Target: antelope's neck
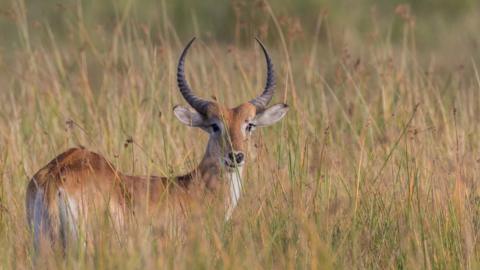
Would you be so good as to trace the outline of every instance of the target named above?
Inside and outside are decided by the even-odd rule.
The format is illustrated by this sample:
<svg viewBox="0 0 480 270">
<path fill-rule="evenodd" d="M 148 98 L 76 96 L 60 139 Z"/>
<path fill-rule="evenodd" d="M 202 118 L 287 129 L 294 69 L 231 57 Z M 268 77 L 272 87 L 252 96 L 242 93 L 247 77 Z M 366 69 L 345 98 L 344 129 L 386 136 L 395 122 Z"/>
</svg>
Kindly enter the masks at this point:
<svg viewBox="0 0 480 270">
<path fill-rule="evenodd" d="M 242 190 L 242 167 L 231 171 L 224 171 L 221 159 L 213 148 L 208 145 L 205 154 L 196 171 L 192 172 L 192 175 L 199 174 L 200 177 L 205 186 L 210 190 L 217 191 L 225 191 L 223 183 L 228 183 L 228 198 L 226 206 L 226 212 L 225 219 L 229 221 L 239 201 Z"/>
<path fill-rule="evenodd" d="M 242 191 L 242 168 L 239 168 L 227 174 L 227 175 L 229 183 L 229 196 L 230 194 L 229 200 L 227 203 L 227 209 L 226 213 L 225 218 L 228 221 L 231 217 L 233 213 L 233 212 L 237 205 Z"/>
<path fill-rule="evenodd" d="M 222 171 L 221 158 L 219 157 L 220 149 L 216 149 L 216 145 L 209 140 L 203 157 L 198 166 L 195 170 L 191 172 L 192 178 L 198 177 L 207 189 L 214 190 L 218 189 L 222 183 Z"/>
<path fill-rule="evenodd" d="M 167 190 L 182 190 L 195 193 L 205 189 L 218 194 L 218 192 L 227 192 L 226 211 L 225 219 L 229 220 L 238 203 L 242 190 L 242 167 L 232 171 L 225 171 L 218 156 L 207 149 L 206 153 L 196 169 L 184 175 L 171 178 L 152 176 L 147 177 L 135 176 L 129 176 L 125 175 L 124 179 L 127 185 L 127 189 L 133 197 L 134 201 L 138 201 L 140 197 L 144 197 L 145 192 L 149 192 L 149 203 L 157 203 L 163 196 L 163 192 Z M 168 185 L 174 181 L 175 185 Z"/>
</svg>

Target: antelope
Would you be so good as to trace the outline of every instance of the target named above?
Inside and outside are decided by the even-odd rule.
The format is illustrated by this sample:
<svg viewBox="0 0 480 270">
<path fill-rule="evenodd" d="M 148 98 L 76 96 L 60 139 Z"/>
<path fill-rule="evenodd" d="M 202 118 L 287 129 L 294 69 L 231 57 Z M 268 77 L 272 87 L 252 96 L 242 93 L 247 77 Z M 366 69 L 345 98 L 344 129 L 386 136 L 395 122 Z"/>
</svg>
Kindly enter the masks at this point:
<svg viewBox="0 0 480 270">
<path fill-rule="evenodd" d="M 180 216 L 185 214 L 185 210 L 196 206 L 200 207 L 205 194 L 224 192 L 228 200 L 225 215 L 226 220 L 230 219 L 239 199 L 242 188 L 242 171 L 246 163 L 246 149 L 250 137 L 255 128 L 271 125 L 282 119 L 288 111 L 288 106 L 282 103 L 267 107 L 274 94 L 275 79 L 272 61 L 264 45 L 257 39 L 265 57 L 267 68 L 266 84 L 262 93 L 257 97 L 234 108 L 229 108 L 215 101 L 206 100 L 194 94 L 185 77 L 184 67 L 186 55 L 195 38 L 186 45 L 180 56 L 177 68 L 177 80 L 179 91 L 191 108 L 177 105 L 173 109 L 173 113 L 180 122 L 188 126 L 197 127 L 208 133 L 209 137 L 205 153 L 197 168 L 186 174 L 177 177 L 137 176 L 123 174 L 101 155 L 81 147 L 72 148 L 57 156 L 31 178 L 26 191 L 26 211 L 28 222 L 33 232 L 34 246 L 38 247 L 41 239 L 46 239 L 52 242 L 59 240 L 65 246 L 68 238 L 78 239 L 79 227 L 90 222 L 90 210 L 105 207 L 114 223 L 120 226 L 125 223 L 128 214 L 144 207 L 158 208 L 159 214 L 169 210 L 178 211 Z M 226 185 L 224 189 L 218 188 L 226 179 Z"/>
</svg>

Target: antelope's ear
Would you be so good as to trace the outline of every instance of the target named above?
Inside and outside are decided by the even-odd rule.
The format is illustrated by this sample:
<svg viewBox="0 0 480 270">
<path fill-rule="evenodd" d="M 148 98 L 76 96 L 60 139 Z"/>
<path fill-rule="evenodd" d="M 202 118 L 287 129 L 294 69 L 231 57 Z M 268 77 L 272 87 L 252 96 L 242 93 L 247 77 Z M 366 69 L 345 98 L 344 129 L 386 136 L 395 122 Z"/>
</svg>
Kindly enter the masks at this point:
<svg viewBox="0 0 480 270">
<path fill-rule="evenodd" d="M 286 114 L 288 110 L 288 106 L 287 104 L 279 103 L 281 104 L 276 104 L 258 113 L 255 117 L 253 121 L 255 125 L 259 127 L 272 125 L 282 119 Z"/>
<path fill-rule="evenodd" d="M 184 124 L 189 126 L 196 127 L 204 127 L 206 124 L 205 118 L 199 113 L 197 111 L 178 105 L 173 108 L 173 111 L 177 119 Z"/>
</svg>

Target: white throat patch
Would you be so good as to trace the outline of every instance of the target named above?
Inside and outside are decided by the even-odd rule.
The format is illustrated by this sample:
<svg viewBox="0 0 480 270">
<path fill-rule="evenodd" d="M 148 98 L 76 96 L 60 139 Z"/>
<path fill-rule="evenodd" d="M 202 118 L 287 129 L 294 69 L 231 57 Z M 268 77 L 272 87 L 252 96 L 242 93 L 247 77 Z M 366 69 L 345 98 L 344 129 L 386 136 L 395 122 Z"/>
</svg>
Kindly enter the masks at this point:
<svg viewBox="0 0 480 270">
<path fill-rule="evenodd" d="M 241 194 L 242 188 L 242 168 L 238 168 L 237 170 L 228 173 L 228 174 L 230 197 L 229 201 L 227 203 L 227 209 L 226 213 L 225 218 L 226 221 L 230 220 L 231 216 L 232 216 L 233 212 L 237 205 Z"/>
</svg>

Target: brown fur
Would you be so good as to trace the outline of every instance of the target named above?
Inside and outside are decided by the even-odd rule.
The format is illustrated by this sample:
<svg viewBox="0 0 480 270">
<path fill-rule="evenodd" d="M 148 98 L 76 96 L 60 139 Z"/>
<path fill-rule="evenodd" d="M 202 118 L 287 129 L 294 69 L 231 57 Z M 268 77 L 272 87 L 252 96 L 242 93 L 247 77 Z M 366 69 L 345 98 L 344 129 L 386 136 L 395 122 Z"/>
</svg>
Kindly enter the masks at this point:
<svg viewBox="0 0 480 270">
<path fill-rule="evenodd" d="M 218 161 L 228 151 L 245 151 L 248 136 L 242 133 L 242 125 L 255 116 L 256 108 L 248 102 L 233 109 L 229 109 L 211 102 L 207 117 L 223 122 L 227 130 L 221 138 L 210 139 L 205 155 L 197 168 L 188 174 L 169 179 L 165 177 L 152 176 L 148 177 L 124 175 L 101 155 L 82 148 L 72 148 L 59 155 L 36 173 L 32 178 L 27 188 L 26 200 L 27 210 L 27 216 L 30 226 L 34 221 L 35 202 L 39 192 L 43 192 L 43 200 L 48 212 L 47 226 L 49 231 L 53 231 L 53 237 L 58 237 L 58 232 L 65 234 L 59 227 L 58 199 L 62 194 L 78 203 L 83 216 L 92 209 L 108 209 L 113 219 L 120 224 L 124 223 L 129 214 L 153 209 L 160 213 L 170 210 L 178 212 L 176 216 L 185 214 L 189 209 L 205 200 L 204 192 L 221 190 L 221 172 L 222 164 Z"/>
<path fill-rule="evenodd" d="M 232 109 L 227 108 L 220 105 L 216 103 L 212 103 L 209 108 L 208 113 L 208 118 L 217 118 L 221 121 L 225 123 L 228 128 L 228 133 L 224 134 L 229 138 L 224 138 L 225 141 L 231 142 L 231 144 L 225 145 L 225 151 L 230 151 L 232 150 L 245 152 L 246 148 L 247 139 L 243 134 L 241 129 L 242 125 L 255 116 L 256 112 L 256 108 L 250 103 L 245 103 L 238 106 Z"/>
</svg>

